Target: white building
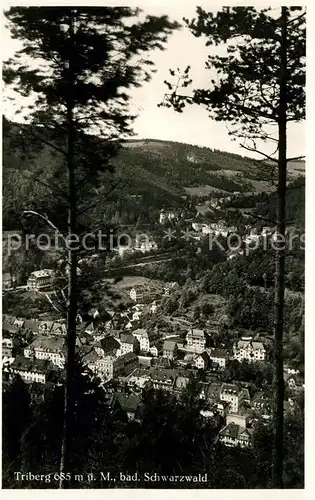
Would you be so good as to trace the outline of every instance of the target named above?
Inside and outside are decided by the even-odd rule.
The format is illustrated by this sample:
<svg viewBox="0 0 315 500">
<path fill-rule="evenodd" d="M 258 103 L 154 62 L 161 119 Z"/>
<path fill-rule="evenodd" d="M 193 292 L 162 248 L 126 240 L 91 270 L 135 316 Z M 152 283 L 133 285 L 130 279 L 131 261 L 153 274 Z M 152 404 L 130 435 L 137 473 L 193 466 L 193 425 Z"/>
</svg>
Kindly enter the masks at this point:
<svg viewBox="0 0 315 500">
<path fill-rule="evenodd" d="M 200 354 L 197 357 L 195 361 L 195 365 L 197 369 L 207 370 L 208 366 L 209 368 L 210 361 L 208 353 L 204 351 Z"/>
<path fill-rule="evenodd" d="M 223 350 L 215 349 L 211 349 L 210 356 L 211 361 L 218 363 L 219 367 L 223 369 L 225 369 L 227 362 L 228 358 L 228 354 L 227 351 Z"/>
<path fill-rule="evenodd" d="M 197 329 L 192 328 L 194 329 L 189 330 L 186 336 L 187 346 L 188 350 L 190 350 L 196 352 L 200 352 L 200 353 L 204 351 L 206 347 L 206 335 L 204 331 L 205 330 Z"/>
<path fill-rule="evenodd" d="M 145 352 L 150 352 L 150 348 L 153 347 L 153 346 L 158 338 L 158 333 L 153 330 L 147 331 L 149 330 L 139 328 L 135 330 L 132 334 L 139 341 L 140 347 L 140 351 Z"/>
<path fill-rule="evenodd" d="M 130 297 L 133 301 L 141 304 L 142 303 L 147 303 L 152 301 L 158 298 L 158 297 L 162 295 L 162 290 L 159 290 L 155 287 L 149 286 L 151 285 L 145 284 L 147 285 L 139 285 L 135 286 L 131 289 L 129 293 Z"/>
<path fill-rule="evenodd" d="M 226 446 L 232 447 L 239 446 L 243 448 L 251 447 L 251 440 L 252 434 L 251 430 L 240 426 L 230 421 L 224 428 L 220 430 L 219 435 L 219 440 Z"/>
<path fill-rule="evenodd" d="M 121 355 L 123 355 L 129 352 L 136 352 L 139 350 L 139 346 L 140 346 L 139 342 L 135 336 L 131 335 L 122 334 L 120 340 L 120 349 Z"/>
<path fill-rule="evenodd" d="M 15 374 L 20 375 L 23 380 L 27 383 L 31 383 L 35 382 L 44 384 L 47 382 L 47 378 L 53 367 L 48 360 L 32 359 L 21 356 L 17 356 L 11 365 L 10 370 Z"/>
<path fill-rule="evenodd" d="M 138 321 L 140 320 L 140 316 L 144 313 L 141 311 L 136 311 L 133 313 L 132 320 L 133 321 Z"/>
<path fill-rule="evenodd" d="M 13 353 L 16 343 L 14 337 L 8 337 L 2 336 L 2 358 L 11 358 L 13 357 Z"/>
<path fill-rule="evenodd" d="M 239 361 L 247 360 L 248 362 L 263 361 L 266 359 L 266 351 L 264 346 L 262 342 L 254 341 L 253 342 L 252 337 L 242 337 L 242 339 L 234 343 L 233 348 L 233 354 L 235 359 Z"/>
<path fill-rule="evenodd" d="M 65 357 L 66 345 L 64 337 L 54 336 L 47 336 L 43 337 L 39 336 L 27 347 L 24 350 L 24 356 L 27 358 L 32 358 L 51 361 L 55 365 L 61 368 L 63 368 L 65 364 Z"/>
<path fill-rule="evenodd" d="M 221 401 L 225 401 L 229 403 L 230 406 L 229 411 L 231 413 L 238 413 L 240 407 L 244 401 L 249 401 L 250 399 L 249 391 L 246 389 L 240 389 L 236 384 L 223 383 L 220 389 L 220 394 L 219 396 Z"/>
<path fill-rule="evenodd" d="M 27 285 L 27 289 L 31 291 L 37 291 L 46 290 L 52 287 L 53 279 L 53 275 L 54 273 L 52 269 L 45 269 L 43 270 L 35 271 L 31 273 L 28 279 Z"/>
<path fill-rule="evenodd" d="M 123 375 L 129 375 L 132 371 L 136 369 L 138 365 L 138 358 L 133 352 L 129 352 L 118 357 L 111 355 L 107 355 L 103 356 L 94 350 L 85 355 L 83 359 L 83 364 L 87 366 L 92 372 L 100 376 L 106 380 L 110 380 L 116 377 Z"/>
</svg>

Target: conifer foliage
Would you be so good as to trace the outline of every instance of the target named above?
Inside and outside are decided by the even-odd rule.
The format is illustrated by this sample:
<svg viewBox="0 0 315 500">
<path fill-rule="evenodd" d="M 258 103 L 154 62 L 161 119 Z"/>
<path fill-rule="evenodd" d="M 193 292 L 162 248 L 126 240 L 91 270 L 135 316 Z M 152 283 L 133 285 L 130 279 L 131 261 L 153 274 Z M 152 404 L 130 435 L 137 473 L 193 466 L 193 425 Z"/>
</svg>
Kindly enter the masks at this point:
<svg viewBox="0 0 315 500">
<path fill-rule="evenodd" d="M 155 49 L 163 49 L 168 36 L 177 25 L 164 16 L 160 17 L 147 16 L 140 21 L 138 9 L 125 8 L 51 7 L 12 7 L 6 14 L 13 37 L 22 42 L 22 48 L 4 66 L 4 77 L 6 84 L 11 86 L 23 96 L 31 97 L 32 101 L 28 106 L 27 120 L 32 126 L 30 137 L 21 137 L 22 141 L 30 140 L 40 148 L 45 144 L 65 159 L 54 170 L 47 172 L 40 168 L 33 176 L 34 181 L 45 185 L 51 195 L 64 201 L 65 214 L 58 214 L 66 220 L 68 280 L 67 313 L 67 348 L 63 439 L 61 454 L 60 472 L 71 471 L 71 434 L 73 415 L 72 383 L 74 370 L 78 300 L 77 266 L 79 253 L 78 234 L 80 227 L 80 217 L 90 208 L 87 202 L 102 184 L 102 197 L 107 197 L 107 185 L 112 186 L 112 170 L 108 160 L 118 152 L 122 139 L 131 133 L 132 116 L 129 110 L 130 90 L 149 79 L 152 71 L 152 60 L 145 55 Z M 61 481 L 60 487 L 64 487 L 65 483 Z"/>
<path fill-rule="evenodd" d="M 259 10 L 252 7 L 226 7 L 216 13 L 208 12 L 198 6 L 196 19 L 184 20 L 194 36 L 206 38 L 206 45 L 214 49 L 205 62 L 205 67 L 214 75 L 208 88 L 195 88 L 187 95 L 186 89 L 193 85 L 189 65 L 183 72 L 179 69 L 169 71 L 174 81 L 165 82 L 169 90 L 162 104 L 182 113 L 186 105 L 193 104 L 205 106 L 211 118 L 229 123 L 231 137 L 240 139 L 242 147 L 247 151 L 259 153 L 266 162 L 263 166 L 274 165 L 277 169 L 277 233 L 280 239 L 278 248 L 275 252 L 274 343 L 275 354 L 274 377 L 274 444 L 273 487 L 283 488 L 283 419 L 284 392 L 283 369 L 283 344 L 285 271 L 285 259 L 286 251 L 283 244 L 287 219 L 286 214 L 287 164 L 290 159 L 287 154 L 287 123 L 302 121 L 305 117 L 305 77 L 306 11 L 301 7 L 292 7 L 270 8 Z M 257 141 L 273 143 L 275 148 L 273 155 L 258 149 Z M 273 169 L 270 167 L 271 174 L 268 180 L 273 177 Z M 221 47 L 221 52 L 216 51 L 217 46 Z"/>
</svg>

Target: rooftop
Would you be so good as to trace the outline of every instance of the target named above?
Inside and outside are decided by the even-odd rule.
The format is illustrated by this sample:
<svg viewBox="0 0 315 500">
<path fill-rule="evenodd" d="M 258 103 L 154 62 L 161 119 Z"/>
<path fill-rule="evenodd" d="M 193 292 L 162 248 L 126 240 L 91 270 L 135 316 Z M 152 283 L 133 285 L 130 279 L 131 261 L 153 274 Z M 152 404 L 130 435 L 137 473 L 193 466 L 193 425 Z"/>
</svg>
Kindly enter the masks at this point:
<svg viewBox="0 0 315 500">
<path fill-rule="evenodd" d="M 116 359 L 122 360 L 126 362 L 130 360 L 134 360 L 133 359 L 138 361 L 138 356 L 136 355 L 132 352 L 127 352 L 129 353 L 124 354 L 118 358 Z"/>
<path fill-rule="evenodd" d="M 57 333 L 66 334 L 67 330 L 66 325 L 63 323 L 54 322 L 50 327 L 51 327 L 51 332 L 53 333 Z M 47 321 L 46 323 L 47 327 L 49 327 L 49 323 Z M 40 327 L 42 328 L 41 324 Z"/>
<path fill-rule="evenodd" d="M 65 338 L 63 337 L 47 336 L 43 337 L 39 337 L 34 340 L 27 348 L 28 349 L 32 349 L 50 351 L 61 351 L 64 349 L 65 345 Z"/>
<path fill-rule="evenodd" d="M 236 439 L 238 438 L 241 432 L 245 430 L 245 429 L 238 425 L 233 422 L 232 422 L 228 424 L 224 427 L 224 428 L 220 430 L 219 435 L 225 437 L 223 436 L 230 437 Z"/>
<path fill-rule="evenodd" d="M 219 358 L 228 358 L 228 352 L 226 350 L 216 349 L 212 349 L 211 348 L 210 357 Z"/>
<path fill-rule="evenodd" d="M 134 335 L 145 335 L 147 334 L 147 330 L 142 328 L 139 328 L 135 330 L 131 333 Z"/>
<path fill-rule="evenodd" d="M 126 334 L 122 334 L 120 339 L 122 343 L 133 344 L 135 339 L 136 338 L 131 335 Z"/>
<path fill-rule="evenodd" d="M 141 403 L 141 398 L 135 394 L 131 394 L 117 393 L 117 399 L 122 409 L 127 412 L 136 412 L 136 411 Z"/>
<path fill-rule="evenodd" d="M 221 393 L 225 392 L 226 393 L 234 393 L 238 395 L 239 393 L 239 388 L 234 384 L 223 383 L 221 387 Z"/>
<path fill-rule="evenodd" d="M 199 329 L 195 329 L 193 328 L 188 331 L 187 335 L 194 337 L 204 338 L 205 337 L 205 333 L 204 330 Z"/>
<path fill-rule="evenodd" d="M 237 348 L 240 349 L 245 348 L 249 348 L 252 346 L 253 349 L 257 350 L 259 349 L 264 350 L 264 346 L 262 342 L 253 341 L 249 339 L 247 340 L 246 340 L 242 339 L 244 340 L 239 340 L 237 343 Z"/>
<path fill-rule="evenodd" d="M 26 329 L 37 332 L 39 331 L 40 323 L 38 320 L 34 320 L 26 319 L 24 325 L 24 329 Z"/>
<path fill-rule="evenodd" d="M 176 348 L 177 344 L 175 341 L 167 340 L 166 340 L 163 345 L 163 349 L 166 350 L 172 351 Z"/>
<path fill-rule="evenodd" d="M 53 270 L 51 269 L 45 269 L 41 270 L 35 271 L 30 274 L 30 277 L 38 278 L 51 277 L 53 273 Z"/>
<path fill-rule="evenodd" d="M 31 372 L 36 373 L 46 373 L 54 368 L 49 360 L 44 360 L 27 358 L 23 356 L 17 356 L 13 362 L 11 366 L 12 369 Z"/>
<path fill-rule="evenodd" d="M 209 356 L 207 352 L 205 351 L 203 352 L 197 356 L 200 357 L 205 361 L 209 361 Z"/>
</svg>

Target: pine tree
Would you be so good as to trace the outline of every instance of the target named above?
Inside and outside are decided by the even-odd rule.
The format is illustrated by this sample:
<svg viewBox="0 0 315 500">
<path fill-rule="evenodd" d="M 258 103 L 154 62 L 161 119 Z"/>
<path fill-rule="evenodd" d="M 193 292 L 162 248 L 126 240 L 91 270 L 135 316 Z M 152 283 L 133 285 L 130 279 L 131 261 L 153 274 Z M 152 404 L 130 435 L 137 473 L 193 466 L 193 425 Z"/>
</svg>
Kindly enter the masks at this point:
<svg viewBox="0 0 315 500">
<path fill-rule="evenodd" d="M 32 412 L 30 402 L 30 398 L 26 384 L 22 380 L 19 376 L 15 376 L 7 388 L 3 390 L 2 407 L 2 466 L 3 480 L 6 487 L 14 483 L 14 479 L 12 476 L 12 470 L 19 470 L 20 441 L 23 434 L 27 428 L 32 418 Z"/>
<path fill-rule="evenodd" d="M 252 7 L 227 7 L 215 13 L 207 12 L 198 6 L 196 19 L 185 21 L 195 37 L 206 36 L 206 46 L 220 46 L 225 48 L 225 55 L 218 55 L 214 49 L 214 55 L 209 55 L 205 64 L 206 69 L 216 72 L 217 78 L 211 80 L 210 88 L 194 89 L 188 96 L 184 89 L 190 87 L 193 82 L 189 75 L 190 66 L 183 72 L 170 70 L 170 74 L 175 78 L 175 83 L 165 82 L 169 89 L 162 104 L 182 112 L 187 104 L 204 105 L 212 119 L 230 123 L 230 136 L 243 140 L 241 145 L 245 150 L 261 154 L 264 160 L 258 163 L 264 171 L 269 173 L 269 181 L 273 176 L 274 170 L 271 165 L 277 166 L 277 234 L 285 236 L 286 218 L 287 164 L 292 158 L 287 157 L 287 123 L 302 121 L 305 116 L 305 27 L 306 11 L 301 7 L 288 7 L 258 10 Z M 275 283 L 274 344 L 275 355 L 274 390 L 274 430 L 273 487 L 283 488 L 283 407 L 284 393 L 282 348 L 285 274 L 285 246 L 279 241 L 275 255 Z M 268 141 L 275 144 L 275 152 L 271 155 L 257 149 L 257 141 Z M 272 133 L 272 125 L 276 125 L 276 134 Z"/>
<path fill-rule="evenodd" d="M 103 197 L 108 196 L 108 186 L 112 189 L 112 171 L 109 161 L 117 152 L 123 138 L 130 134 L 133 116 L 129 113 L 130 90 L 150 78 L 152 61 L 144 55 L 154 49 L 163 49 L 168 36 L 178 23 L 171 23 L 166 16 L 159 17 L 147 16 L 143 21 L 137 20 L 140 10 L 131 8 L 45 7 L 13 7 L 6 13 L 13 38 L 20 39 L 24 47 L 4 65 L 4 77 L 7 85 L 12 85 L 21 95 L 32 97 L 34 101 L 28 106 L 27 125 L 21 127 L 22 142 L 31 141 L 33 150 L 42 149 L 43 144 L 55 152 L 59 160 L 53 168 L 40 167 L 31 174 L 34 181 L 47 188 L 47 197 L 55 197 L 60 203 L 63 215 L 67 211 L 67 218 L 59 217 L 57 227 L 66 242 L 68 275 L 67 316 L 67 344 L 64 425 L 60 469 L 61 473 L 71 471 L 71 434 L 73 413 L 72 385 L 74 369 L 78 288 L 77 270 L 78 258 L 82 244 L 77 242 L 81 227 L 80 218 L 90 209 L 91 197 L 98 193 Z M 61 480 L 61 487 L 66 487 L 66 483 Z"/>
</svg>

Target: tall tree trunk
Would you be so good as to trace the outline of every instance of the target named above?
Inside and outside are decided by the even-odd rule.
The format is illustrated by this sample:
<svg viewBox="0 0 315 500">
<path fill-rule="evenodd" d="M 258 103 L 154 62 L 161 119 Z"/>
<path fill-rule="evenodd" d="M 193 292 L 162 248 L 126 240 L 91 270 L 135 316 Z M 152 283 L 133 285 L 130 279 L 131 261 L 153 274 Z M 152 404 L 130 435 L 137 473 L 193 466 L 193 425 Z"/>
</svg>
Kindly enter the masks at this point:
<svg viewBox="0 0 315 500">
<path fill-rule="evenodd" d="M 69 482 L 65 478 L 65 474 L 71 472 L 70 462 L 71 452 L 71 444 L 72 438 L 71 434 L 74 409 L 73 392 L 73 383 L 75 363 L 76 328 L 77 306 L 77 254 L 71 244 L 71 236 L 76 235 L 77 229 L 77 206 L 75 176 L 74 153 L 75 129 L 73 115 L 74 104 L 73 97 L 74 76 L 73 59 L 73 51 L 71 47 L 73 43 L 74 25 L 73 12 L 71 11 L 69 23 L 69 69 L 67 87 L 68 85 L 67 114 L 68 131 L 67 158 L 69 203 L 68 216 L 68 233 L 69 237 L 68 246 L 68 290 L 67 313 L 67 343 L 65 388 L 64 399 L 64 420 L 61 453 L 60 468 L 60 480 L 59 487 L 64 489 L 69 487 Z"/>
<path fill-rule="evenodd" d="M 283 366 L 283 327 L 284 305 L 285 279 L 285 244 L 280 242 L 277 246 L 275 257 L 275 315 L 274 338 L 275 367 L 274 378 L 274 439 L 272 485 L 275 488 L 283 488 L 283 437 L 284 415 L 284 389 Z M 287 113 L 287 8 L 282 6 L 281 15 L 281 36 L 280 59 L 280 73 L 279 77 L 280 83 L 279 120 L 278 122 L 279 142 L 278 168 L 277 213 L 277 232 L 281 238 L 285 236 L 286 218 L 286 178 L 287 166 L 286 137 Z"/>
</svg>

